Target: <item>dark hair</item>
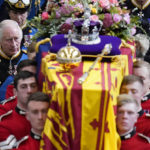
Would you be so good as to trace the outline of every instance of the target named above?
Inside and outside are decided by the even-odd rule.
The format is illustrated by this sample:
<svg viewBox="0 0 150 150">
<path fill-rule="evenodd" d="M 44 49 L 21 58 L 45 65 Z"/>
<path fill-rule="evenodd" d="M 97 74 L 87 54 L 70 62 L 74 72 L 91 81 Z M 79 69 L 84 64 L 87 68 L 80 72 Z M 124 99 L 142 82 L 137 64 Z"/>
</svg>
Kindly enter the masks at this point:
<svg viewBox="0 0 150 150">
<path fill-rule="evenodd" d="M 31 66 L 35 66 L 36 67 L 37 66 L 37 62 L 35 60 L 25 59 L 26 60 L 22 60 L 18 65 L 17 68 L 17 72 L 20 72 L 24 67 Z"/>
<path fill-rule="evenodd" d="M 23 80 L 28 78 L 33 77 L 36 79 L 37 85 L 38 83 L 38 82 L 35 74 L 31 72 L 27 71 L 21 71 L 16 75 L 14 77 L 14 86 L 17 90 L 18 81 L 21 79 L 23 79 Z"/>
<path fill-rule="evenodd" d="M 27 104 L 27 106 L 29 102 L 32 101 L 37 101 L 40 102 L 38 101 L 42 102 L 46 102 L 50 103 L 50 97 L 46 94 L 42 92 L 38 91 L 38 92 L 33 93 L 29 96 Z"/>
<path fill-rule="evenodd" d="M 139 76 L 131 75 L 127 75 L 129 76 L 124 76 L 123 81 L 122 79 L 121 87 L 124 85 L 133 84 L 131 83 L 138 82 L 142 85 L 144 85 L 143 81 Z"/>
</svg>

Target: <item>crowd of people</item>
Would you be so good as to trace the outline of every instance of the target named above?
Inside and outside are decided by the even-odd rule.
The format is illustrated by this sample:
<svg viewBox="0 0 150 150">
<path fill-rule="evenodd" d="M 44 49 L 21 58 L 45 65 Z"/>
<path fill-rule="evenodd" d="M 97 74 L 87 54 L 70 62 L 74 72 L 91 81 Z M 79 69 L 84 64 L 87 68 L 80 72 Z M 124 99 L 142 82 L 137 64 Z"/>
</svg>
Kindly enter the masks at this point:
<svg viewBox="0 0 150 150">
<path fill-rule="evenodd" d="M 34 150 L 38 150 L 40 144 L 41 134 L 43 130 L 48 109 L 50 105 L 50 97 L 46 94 L 38 90 L 38 82 L 36 74 L 37 68 L 37 63 L 35 59 L 35 43 L 31 41 L 32 35 L 34 35 L 37 29 L 33 28 L 30 28 L 26 26 L 27 19 L 29 15 L 29 11 L 31 7 L 31 1 L 18 1 L 18 6 L 16 1 L 12 1 L 6 0 L 0 7 L 0 15 L 0 75 L 0 125 L 0 133 L 0 150 L 17 149 L 23 150 L 24 149 L 28 150 L 30 149 Z"/>
<path fill-rule="evenodd" d="M 120 89 L 120 96 L 118 96 L 117 105 L 118 110 L 117 111 L 117 128 L 119 135 L 120 135 L 122 144 L 121 145 L 121 150 L 132 149 L 134 149 L 135 145 L 138 145 L 137 150 L 139 150 L 143 149 L 148 150 L 150 145 L 149 142 L 150 133 L 149 108 L 150 99 L 149 98 L 150 89 L 149 85 L 150 81 L 150 68 L 149 70 L 150 64 L 147 62 L 142 60 L 138 60 L 134 62 L 133 69 L 133 74 L 131 75 L 125 76 L 122 81 Z"/>
<path fill-rule="evenodd" d="M 37 75 L 37 63 L 35 59 L 36 56 L 35 49 L 36 42 L 31 42 L 32 36 L 37 32 L 36 27 L 30 28 L 25 25 L 33 2 L 29 0 L 24 2 L 23 0 L 6 0 L 0 7 L 0 79 L 0 150 L 38 150 L 40 146 L 41 133 L 42 133 L 44 126 L 51 99 L 48 95 L 39 90 Z M 143 58 L 136 60 L 133 64 L 133 74 L 124 77 L 121 84 L 120 90 L 120 94 L 117 99 L 117 104 L 116 127 L 121 140 L 121 145 L 120 150 L 149 150 L 150 148 L 150 107 L 150 68 L 149 49 Z M 150 1 L 130 0 L 132 1 L 127 0 L 126 5 L 131 9 L 138 7 L 137 15 L 141 14 L 141 18 L 143 22 L 143 27 L 148 21 L 149 15 Z M 148 32 L 148 37 L 150 32 L 149 28 L 145 28 Z M 2 11 L 7 13 L 3 15 Z M 142 19 L 142 12 L 144 16 Z"/>
</svg>

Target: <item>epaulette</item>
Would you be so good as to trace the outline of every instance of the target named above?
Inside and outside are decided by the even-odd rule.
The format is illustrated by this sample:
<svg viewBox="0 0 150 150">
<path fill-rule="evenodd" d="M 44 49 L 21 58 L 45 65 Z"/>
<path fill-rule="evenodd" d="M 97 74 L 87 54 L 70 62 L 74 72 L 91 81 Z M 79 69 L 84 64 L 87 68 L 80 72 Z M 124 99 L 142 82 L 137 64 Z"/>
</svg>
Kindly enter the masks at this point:
<svg viewBox="0 0 150 150">
<path fill-rule="evenodd" d="M 18 148 L 21 143 L 25 141 L 29 138 L 28 134 L 27 136 L 24 136 L 23 138 L 16 142 L 14 146 L 12 147 L 14 148 Z"/>
<path fill-rule="evenodd" d="M 0 121 L 2 121 L 2 119 L 6 116 L 10 115 L 13 111 L 14 110 L 11 110 L 6 113 L 1 115 L 0 116 Z"/>
<path fill-rule="evenodd" d="M 149 144 L 150 142 L 150 137 L 143 135 L 145 134 L 139 133 L 138 134 L 139 136 L 147 140 L 148 142 Z"/>
<path fill-rule="evenodd" d="M 16 97 L 17 96 L 12 96 L 7 99 L 3 99 L 5 100 L 1 101 L 1 104 L 4 105 L 8 102 L 9 102 L 15 99 Z"/>
</svg>

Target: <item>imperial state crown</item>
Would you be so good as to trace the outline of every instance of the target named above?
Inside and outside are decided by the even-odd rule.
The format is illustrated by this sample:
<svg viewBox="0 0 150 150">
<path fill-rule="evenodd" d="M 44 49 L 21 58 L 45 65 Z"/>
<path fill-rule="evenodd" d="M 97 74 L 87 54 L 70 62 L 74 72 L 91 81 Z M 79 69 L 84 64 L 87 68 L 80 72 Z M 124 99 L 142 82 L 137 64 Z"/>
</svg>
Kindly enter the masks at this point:
<svg viewBox="0 0 150 150">
<path fill-rule="evenodd" d="M 85 8 L 84 13 L 84 18 L 75 19 L 73 23 L 73 28 L 72 41 L 75 43 L 87 45 L 97 44 L 101 42 L 99 35 L 99 30 L 100 32 L 103 23 L 100 20 L 96 21 L 90 19 L 91 13 L 91 12 L 90 8 L 86 7 L 88 8 Z"/>
</svg>

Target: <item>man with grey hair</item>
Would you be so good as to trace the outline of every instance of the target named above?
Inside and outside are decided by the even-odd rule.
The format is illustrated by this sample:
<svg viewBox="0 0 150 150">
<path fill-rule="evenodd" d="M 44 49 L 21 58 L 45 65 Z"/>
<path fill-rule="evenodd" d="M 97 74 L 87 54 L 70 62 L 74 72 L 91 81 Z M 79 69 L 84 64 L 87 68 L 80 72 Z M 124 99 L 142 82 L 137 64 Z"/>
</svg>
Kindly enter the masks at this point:
<svg viewBox="0 0 150 150">
<path fill-rule="evenodd" d="M 5 94 L 7 86 L 13 81 L 13 76 L 15 75 L 17 66 L 20 61 L 28 58 L 26 54 L 22 51 L 20 49 L 22 37 L 22 31 L 17 22 L 12 20 L 5 20 L 0 23 L 0 101 L 4 100 L 5 98 Z"/>
<path fill-rule="evenodd" d="M 6 9 L 8 14 L 8 17 L 7 18 L 3 18 L 2 20 L 0 19 L 0 21 L 4 20 L 9 18 L 9 19 L 13 20 L 17 22 L 21 28 L 23 32 L 23 36 L 21 45 L 21 49 L 27 51 L 27 47 L 28 47 L 32 40 L 33 35 L 37 32 L 37 28 L 36 30 L 35 27 L 31 27 L 30 25 L 30 28 L 27 24 L 27 18 L 32 4 L 32 0 L 5 0 L 4 3 Z M 1 13 L 0 17 L 1 19 L 1 16 L 3 16 Z"/>
</svg>

